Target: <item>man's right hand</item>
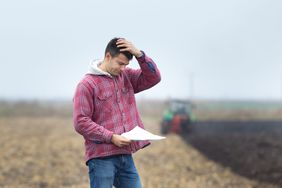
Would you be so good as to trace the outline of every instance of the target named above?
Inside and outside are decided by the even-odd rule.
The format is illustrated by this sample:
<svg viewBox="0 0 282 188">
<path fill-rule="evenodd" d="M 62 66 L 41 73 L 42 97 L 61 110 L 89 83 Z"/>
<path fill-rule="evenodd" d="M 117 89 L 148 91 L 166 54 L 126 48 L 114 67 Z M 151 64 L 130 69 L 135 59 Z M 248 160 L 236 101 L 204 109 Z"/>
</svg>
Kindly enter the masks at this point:
<svg viewBox="0 0 282 188">
<path fill-rule="evenodd" d="M 112 143 L 117 146 L 120 147 L 126 146 L 130 144 L 131 142 L 132 141 L 120 135 L 114 134 L 113 133 L 111 140 Z"/>
</svg>

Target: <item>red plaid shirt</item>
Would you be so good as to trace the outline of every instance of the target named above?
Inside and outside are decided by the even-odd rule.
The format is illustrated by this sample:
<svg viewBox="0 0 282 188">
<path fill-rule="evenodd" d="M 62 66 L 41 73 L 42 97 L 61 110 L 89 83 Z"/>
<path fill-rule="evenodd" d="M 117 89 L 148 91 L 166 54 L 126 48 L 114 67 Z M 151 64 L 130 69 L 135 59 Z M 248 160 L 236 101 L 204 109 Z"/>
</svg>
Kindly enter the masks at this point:
<svg viewBox="0 0 282 188">
<path fill-rule="evenodd" d="M 85 140 L 85 160 L 87 161 L 92 158 L 108 156 L 119 154 L 131 154 L 151 143 L 148 141 L 136 141 L 127 146 L 120 148 L 111 143 L 111 138 L 113 134 L 119 134 L 119 135 L 132 129 L 137 125 L 143 128 L 145 128 L 138 113 L 134 94 L 147 89 L 153 86 L 161 80 L 160 73 L 152 59 L 147 56 L 143 53 L 143 56 L 137 59 L 141 69 L 135 70 L 127 67 L 120 75 L 111 77 L 104 75 L 100 75 L 86 74 L 84 78 L 79 83 L 76 89 L 73 102 L 74 102 L 73 117 L 75 130 L 83 136 Z"/>
</svg>

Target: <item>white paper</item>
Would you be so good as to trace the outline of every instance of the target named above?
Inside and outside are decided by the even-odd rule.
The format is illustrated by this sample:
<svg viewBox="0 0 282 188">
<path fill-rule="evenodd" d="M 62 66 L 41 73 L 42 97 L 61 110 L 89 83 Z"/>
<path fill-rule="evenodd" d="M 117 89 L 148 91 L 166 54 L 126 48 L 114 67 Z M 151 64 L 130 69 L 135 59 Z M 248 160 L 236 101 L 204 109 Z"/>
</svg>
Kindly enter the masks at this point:
<svg viewBox="0 0 282 188">
<path fill-rule="evenodd" d="M 135 127 L 135 128 L 128 132 L 126 132 L 120 135 L 123 136 L 128 139 L 135 141 L 152 140 L 159 140 L 164 139 L 166 138 L 158 135 L 156 135 L 151 133 L 143 129 L 138 126 Z"/>
</svg>

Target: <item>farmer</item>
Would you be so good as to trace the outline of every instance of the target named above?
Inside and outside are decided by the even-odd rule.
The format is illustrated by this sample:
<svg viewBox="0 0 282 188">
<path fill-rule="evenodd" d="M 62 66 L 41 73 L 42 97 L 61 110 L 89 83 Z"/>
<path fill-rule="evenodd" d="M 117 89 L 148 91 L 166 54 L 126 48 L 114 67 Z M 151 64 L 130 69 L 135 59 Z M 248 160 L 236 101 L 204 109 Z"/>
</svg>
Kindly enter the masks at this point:
<svg viewBox="0 0 282 188">
<path fill-rule="evenodd" d="M 108 44 L 106 48 L 103 60 L 96 60 L 91 63 L 89 71 L 78 84 L 74 95 L 73 118 L 75 130 L 85 138 L 85 158 L 89 171 L 90 184 L 91 188 L 112 188 L 113 184 L 117 188 L 142 188 L 141 182 L 131 154 L 149 145 L 149 141 L 131 141 L 120 135 L 131 130 L 137 125 L 144 129 L 144 127 L 137 109 L 134 94 L 150 88 L 157 84 L 161 80 L 160 73 L 156 65 L 151 58 L 137 48 L 130 42 L 123 38 L 114 38 Z M 134 70 L 126 67 L 134 56 L 137 60 L 141 69 Z"/>
</svg>

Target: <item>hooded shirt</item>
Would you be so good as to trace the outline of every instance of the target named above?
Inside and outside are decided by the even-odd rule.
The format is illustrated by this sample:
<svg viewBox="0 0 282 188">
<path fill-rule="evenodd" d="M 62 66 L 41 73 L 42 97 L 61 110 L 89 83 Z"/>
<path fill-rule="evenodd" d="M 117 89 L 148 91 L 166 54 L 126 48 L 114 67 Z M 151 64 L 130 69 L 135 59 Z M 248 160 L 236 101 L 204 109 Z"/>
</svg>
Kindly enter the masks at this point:
<svg viewBox="0 0 282 188">
<path fill-rule="evenodd" d="M 136 126 L 138 126 L 144 129 L 144 125 L 138 112 L 134 94 L 150 88 L 158 83 L 161 79 L 159 70 L 153 60 L 143 52 L 143 56 L 136 58 L 140 66 L 140 69 L 125 68 L 118 76 L 112 76 L 108 73 L 103 71 L 98 67 L 101 62 L 100 60 L 95 60 L 91 62 L 89 71 L 79 83 L 77 86 L 73 100 L 73 117 L 74 127 L 77 132 L 82 135 L 85 140 L 85 159 L 87 165 L 87 161 L 93 158 L 103 157 L 120 154 L 131 154 L 150 144 L 150 141 L 132 141 L 130 145 L 122 147 L 115 146 L 111 141 L 112 135 L 116 134 L 120 135 L 131 130 Z"/>
<path fill-rule="evenodd" d="M 99 68 L 99 66 L 102 62 L 102 60 L 96 59 L 92 61 L 91 60 L 90 66 L 88 72 L 88 74 L 99 75 L 103 75 L 108 76 L 112 78 L 111 74 L 108 74 L 110 73 L 104 71 Z"/>
</svg>

